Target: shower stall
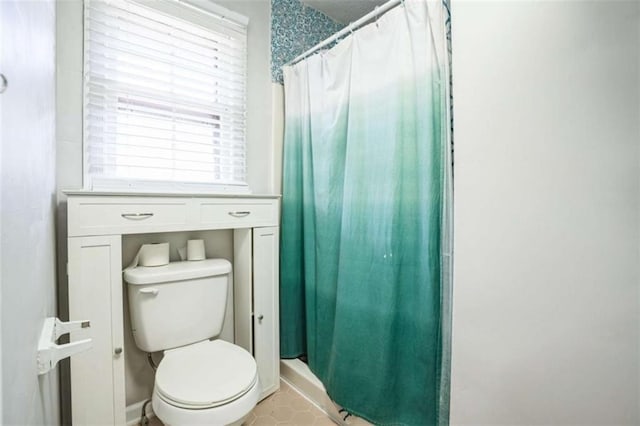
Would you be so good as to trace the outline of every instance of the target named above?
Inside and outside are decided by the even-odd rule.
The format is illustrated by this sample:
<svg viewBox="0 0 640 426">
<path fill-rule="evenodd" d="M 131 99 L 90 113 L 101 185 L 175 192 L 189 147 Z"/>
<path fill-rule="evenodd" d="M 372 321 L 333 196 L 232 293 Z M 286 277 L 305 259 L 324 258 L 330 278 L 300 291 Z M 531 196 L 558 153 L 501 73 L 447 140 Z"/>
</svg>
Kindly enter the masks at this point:
<svg viewBox="0 0 640 426">
<path fill-rule="evenodd" d="M 448 419 L 451 265 L 451 211 L 452 169 L 449 19 L 447 4 L 423 0 L 391 0 L 284 66 L 285 111 L 280 271 L 281 357 L 283 376 L 338 420 L 351 413 L 377 424 L 446 424 Z M 295 359 L 304 355 L 309 365 Z"/>
</svg>

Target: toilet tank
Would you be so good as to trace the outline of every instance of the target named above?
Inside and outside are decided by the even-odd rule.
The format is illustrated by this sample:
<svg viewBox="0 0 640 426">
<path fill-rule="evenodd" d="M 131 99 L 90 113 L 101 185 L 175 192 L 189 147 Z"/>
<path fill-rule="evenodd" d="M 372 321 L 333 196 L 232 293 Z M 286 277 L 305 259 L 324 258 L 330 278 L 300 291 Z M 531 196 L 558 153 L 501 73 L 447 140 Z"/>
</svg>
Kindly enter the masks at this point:
<svg viewBox="0 0 640 426">
<path fill-rule="evenodd" d="M 198 261 L 173 262 L 163 266 L 126 268 L 124 272 L 124 279 L 127 284 L 128 301 L 133 335 L 137 346 L 143 351 L 154 352 L 182 346 L 204 340 L 219 335 L 222 329 L 225 315 L 229 276 L 232 268 L 230 262 L 224 259 L 207 259 Z"/>
</svg>

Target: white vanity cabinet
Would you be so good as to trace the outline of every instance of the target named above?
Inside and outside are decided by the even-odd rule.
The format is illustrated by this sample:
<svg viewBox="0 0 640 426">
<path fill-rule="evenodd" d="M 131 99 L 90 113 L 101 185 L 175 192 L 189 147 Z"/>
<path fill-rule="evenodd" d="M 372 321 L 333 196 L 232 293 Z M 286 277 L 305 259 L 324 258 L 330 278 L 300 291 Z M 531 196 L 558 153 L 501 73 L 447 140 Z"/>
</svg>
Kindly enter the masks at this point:
<svg viewBox="0 0 640 426">
<path fill-rule="evenodd" d="M 278 309 L 279 233 L 279 198 L 275 196 L 150 196 L 78 192 L 68 192 L 68 257 L 69 317 L 91 320 L 91 327 L 71 334 L 71 342 L 89 336 L 94 340 L 92 349 L 71 358 L 71 396 L 73 425 L 107 424 L 125 425 L 124 331 L 123 322 L 122 242 L 122 235 L 162 232 L 233 229 L 234 255 L 234 307 L 235 343 L 249 350 L 256 359 L 264 397 L 276 391 L 279 386 L 279 313 Z"/>
<path fill-rule="evenodd" d="M 259 377 L 265 393 L 274 393 L 279 388 L 279 309 L 279 227 L 263 227 L 253 229 L 253 243 L 254 257 L 253 261 L 254 275 L 253 285 L 254 297 L 254 306 L 253 327 L 254 344 L 253 353 L 258 365 Z M 260 253 L 260 256 L 255 256 L 255 253 Z"/>
</svg>

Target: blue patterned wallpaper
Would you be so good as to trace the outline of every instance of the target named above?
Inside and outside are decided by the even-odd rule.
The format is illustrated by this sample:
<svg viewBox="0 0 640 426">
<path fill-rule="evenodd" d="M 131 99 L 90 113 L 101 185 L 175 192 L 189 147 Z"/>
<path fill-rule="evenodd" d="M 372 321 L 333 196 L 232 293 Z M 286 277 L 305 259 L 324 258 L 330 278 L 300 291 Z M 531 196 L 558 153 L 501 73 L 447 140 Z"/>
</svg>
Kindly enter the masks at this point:
<svg viewBox="0 0 640 426">
<path fill-rule="evenodd" d="M 271 24 L 271 67 L 272 81 L 282 83 L 283 79 L 281 67 L 284 64 L 343 28 L 344 25 L 333 20 L 326 15 L 314 9 L 303 4 L 298 0 L 271 0 L 272 13 Z"/>
</svg>

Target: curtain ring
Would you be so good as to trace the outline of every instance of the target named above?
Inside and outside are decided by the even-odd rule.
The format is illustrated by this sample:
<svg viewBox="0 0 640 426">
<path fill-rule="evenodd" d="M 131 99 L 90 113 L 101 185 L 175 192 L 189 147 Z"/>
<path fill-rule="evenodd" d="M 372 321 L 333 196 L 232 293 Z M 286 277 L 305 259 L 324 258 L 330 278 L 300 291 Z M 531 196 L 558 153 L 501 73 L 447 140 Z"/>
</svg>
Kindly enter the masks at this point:
<svg viewBox="0 0 640 426">
<path fill-rule="evenodd" d="M 375 24 L 377 28 L 379 27 L 378 24 L 378 20 L 379 16 L 378 13 L 379 5 L 376 5 L 374 9 L 375 19 Z"/>
<path fill-rule="evenodd" d="M 405 7 L 405 0 L 400 0 L 401 6 L 404 7 Z"/>
<path fill-rule="evenodd" d="M 353 22 L 352 21 L 349 25 L 349 31 L 352 36 L 354 32 L 353 26 Z"/>
</svg>

